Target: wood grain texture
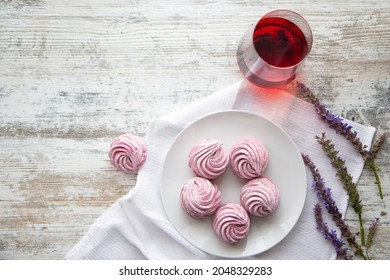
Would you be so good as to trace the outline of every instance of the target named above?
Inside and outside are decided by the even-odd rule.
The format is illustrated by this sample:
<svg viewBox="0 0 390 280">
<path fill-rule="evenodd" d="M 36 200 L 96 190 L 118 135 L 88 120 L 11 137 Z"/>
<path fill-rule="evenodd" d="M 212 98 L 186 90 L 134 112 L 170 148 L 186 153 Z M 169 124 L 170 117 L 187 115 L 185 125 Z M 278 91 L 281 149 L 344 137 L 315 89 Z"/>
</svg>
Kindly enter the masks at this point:
<svg viewBox="0 0 390 280">
<path fill-rule="evenodd" d="M 108 159 L 108 149 L 112 139 L 125 131 L 144 136 L 149 122 L 161 115 L 183 107 L 241 79 L 235 56 L 238 42 L 248 26 L 256 22 L 261 15 L 273 9 L 283 8 L 295 10 L 306 18 L 313 29 L 314 41 L 312 51 L 298 79 L 307 84 L 332 111 L 342 116 L 388 132 L 390 125 L 390 1 L 374 1 L 237 1 L 215 0 L 211 1 L 187 0 L 138 1 L 134 0 L 88 0 L 71 1 L 49 0 L 1 0 L 0 8 L 0 259 L 62 259 L 85 233 L 93 222 L 117 199 L 126 193 L 135 185 L 136 176 L 122 174 L 114 169 Z M 380 217 L 381 225 L 371 254 L 377 259 L 390 259 L 390 154 L 390 142 L 386 140 L 378 156 L 385 197 L 379 200 L 372 174 L 365 169 L 359 181 L 359 190 L 364 203 L 366 224 L 375 217 Z M 358 224 L 353 211 L 347 211 L 347 222 L 356 229 Z M 286 90 L 294 92 L 294 85 L 289 85 Z"/>
</svg>

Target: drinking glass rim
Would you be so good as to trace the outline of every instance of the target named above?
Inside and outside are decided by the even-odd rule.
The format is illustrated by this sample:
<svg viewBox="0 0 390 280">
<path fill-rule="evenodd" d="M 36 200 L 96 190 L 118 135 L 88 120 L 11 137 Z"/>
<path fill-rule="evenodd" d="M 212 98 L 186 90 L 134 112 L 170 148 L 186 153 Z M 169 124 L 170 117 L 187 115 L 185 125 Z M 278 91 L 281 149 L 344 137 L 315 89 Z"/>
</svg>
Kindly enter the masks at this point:
<svg viewBox="0 0 390 280">
<path fill-rule="evenodd" d="M 308 28 L 310 34 L 309 35 L 311 39 L 307 54 L 305 56 L 302 60 L 295 64 L 287 67 L 282 67 L 273 65 L 267 62 L 256 52 L 258 54 L 258 58 L 266 65 L 275 69 L 286 70 L 296 67 L 300 66 L 306 59 L 306 58 L 310 53 L 312 48 L 313 38 L 313 33 L 311 28 L 306 19 L 300 14 L 294 11 L 287 9 L 276 9 L 278 10 L 273 10 L 265 14 L 257 21 L 255 25 L 253 25 L 252 38 L 252 45 L 253 43 L 253 37 L 255 29 L 259 22 L 270 14 L 280 12 L 287 12 L 295 15 L 302 19 L 304 23 Z M 297 27 L 300 29 L 302 29 L 298 27 L 300 26 Z M 296 25 L 294 22 L 293 23 Z M 306 40 L 306 35 L 305 38 Z"/>
</svg>

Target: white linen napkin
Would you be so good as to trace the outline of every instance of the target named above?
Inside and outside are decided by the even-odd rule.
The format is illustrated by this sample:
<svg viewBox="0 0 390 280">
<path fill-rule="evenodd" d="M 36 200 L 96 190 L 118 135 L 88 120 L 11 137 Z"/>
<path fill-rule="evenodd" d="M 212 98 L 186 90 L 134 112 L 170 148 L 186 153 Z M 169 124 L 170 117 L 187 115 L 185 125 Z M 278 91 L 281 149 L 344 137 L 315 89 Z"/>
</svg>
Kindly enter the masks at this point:
<svg viewBox="0 0 390 280">
<path fill-rule="evenodd" d="M 178 233 L 169 221 L 165 213 L 160 195 L 160 178 L 165 157 L 170 146 L 182 129 L 196 120 L 210 113 L 232 109 L 252 112 L 267 118 L 280 126 L 288 133 L 302 153 L 308 154 L 319 169 L 327 185 L 332 188 L 333 197 L 338 205 L 341 213 L 345 214 L 348 202 L 346 194 L 337 178 L 334 170 L 314 137 L 324 132 L 332 139 L 341 156 L 345 159 L 349 170 L 355 181 L 359 178 L 364 164 L 361 158 L 348 141 L 328 127 L 317 115 L 312 105 L 282 90 L 266 90 L 255 87 L 244 80 L 211 95 L 182 109 L 159 118 L 150 124 L 145 139 L 148 152 L 146 162 L 139 172 L 136 185 L 129 193 L 119 199 L 99 217 L 79 243 L 66 255 L 65 259 L 214 259 L 217 258 L 193 246 Z M 290 233 L 278 244 L 264 253 L 249 258 L 253 259 L 336 259 L 335 249 L 316 229 L 313 208 L 318 199 L 312 187 L 312 176 L 307 168 L 307 196 L 303 211 L 297 223 Z M 370 146 L 375 132 L 374 127 L 367 127 L 354 122 L 348 121 L 363 143 Z M 333 227 L 331 221 L 328 227 Z"/>
</svg>

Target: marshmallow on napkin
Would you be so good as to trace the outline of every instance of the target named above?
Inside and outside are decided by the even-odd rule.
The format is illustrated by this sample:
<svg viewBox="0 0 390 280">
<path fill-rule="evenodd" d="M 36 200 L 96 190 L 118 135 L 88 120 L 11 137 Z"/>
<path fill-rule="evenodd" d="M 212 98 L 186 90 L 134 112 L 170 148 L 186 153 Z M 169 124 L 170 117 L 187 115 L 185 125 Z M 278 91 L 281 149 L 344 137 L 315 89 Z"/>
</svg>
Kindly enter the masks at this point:
<svg viewBox="0 0 390 280">
<path fill-rule="evenodd" d="M 181 236 L 169 221 L 165 213 L 160 194 L 161 174 L 166 154 L 176 136 L 187 126 L 199 118 L 215 112 L 234 109 L 255 113 L 274 122 L 286 131 L 296 144 L 300 152 L 309 155 L 320 171 L 327 185 L 332 188 L 332 193 L 341 213 L 345 214 L 348 202 L 347 196 L 340 182 L 335 176 L 335 172 L 320 146 L 315 140 L 315 136 L 325 132 L 345 160 L 349 171 L 356 182 L 361 174 L 364 164 L 362 158 L 345 138 L 337 134 L 320 119 L 312 105 L 303 100 L 281 90 L 265 90 L 254 86 L 243 80 L 173 113 L 162 116 L 150 124 L 145 139 L 148 152 L 147 160 L 139 172 L 136 185 L 124 196 L 120 198 L 96 220 L 87 233 L 73 249 L 66 255 L 66 259 L 213 259 L 218 258 L 195 247 Z M 303 211 L 298 221 L 287 237 L 266 252 L 247 258 L 250 259 L 336 259 L 335 249 L 316 229 L 313 207 L 319 201 L 312 187 L 312 176 L 307 168 L 307 195 Z M 358 134 L 363 144 L 370 146 L 376 130 L 351 121 L 347 121 Z M 329 227 L 334 228 L 333 224 L 329 223 Z"/>
</svg>

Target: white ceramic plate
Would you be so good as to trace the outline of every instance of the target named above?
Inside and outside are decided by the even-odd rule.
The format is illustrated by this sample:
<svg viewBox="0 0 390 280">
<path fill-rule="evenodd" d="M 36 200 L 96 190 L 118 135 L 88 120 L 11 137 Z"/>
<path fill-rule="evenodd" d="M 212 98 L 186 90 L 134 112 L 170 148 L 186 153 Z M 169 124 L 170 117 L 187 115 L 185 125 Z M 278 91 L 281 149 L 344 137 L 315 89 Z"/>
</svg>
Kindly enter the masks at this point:
<svg viewBox="0 0 390 280">
<path fill-rule="evenodd" d="M 284 131 L 271 121 L 257 115 L 241 111 L 223 111 L 206 116 L 196 121 L 183 130 L 174 141 L 167 154 L 163 169 L 162 178 L 161 193 L 164 207 L 168 217 L 173 225 L 182 236 L 195 246 L 204 251 L 214 255 L 233 258 L 254 255 L 264 252 L 277 244 L 286 237 L 296 223 L 302 211 L 306 196 L 306 172 L 300 153 L 291 139 Z M 251 225 L 248 237 L 231 246 L 220 239 L 213 230 L 210 218 L 199 220 L 192 218 L 180 206 L 180 191 L 184 183 L 194 176 L 193 172 L 188 166 L 188 156 L 191 149 L 197 142 L 206 138 L 218 139 L 224 143 L 226 148 L 230 149 L 237 140 L 245 136 L 251 136 L 259 138 L 265 145 L 269 152 L 270 160 L 269 165 L 264 175 L 271 179 L 280 189 L 281 197 L 278 209 L 270 216 L 263 218 L 251 216 Z M 221 191 L 222 203 L 230 201 L 239 202 L 240 189 L 246 181 L 237 177 L 228 165 L 227 171 L 215 181 Z"/>
</svg>

